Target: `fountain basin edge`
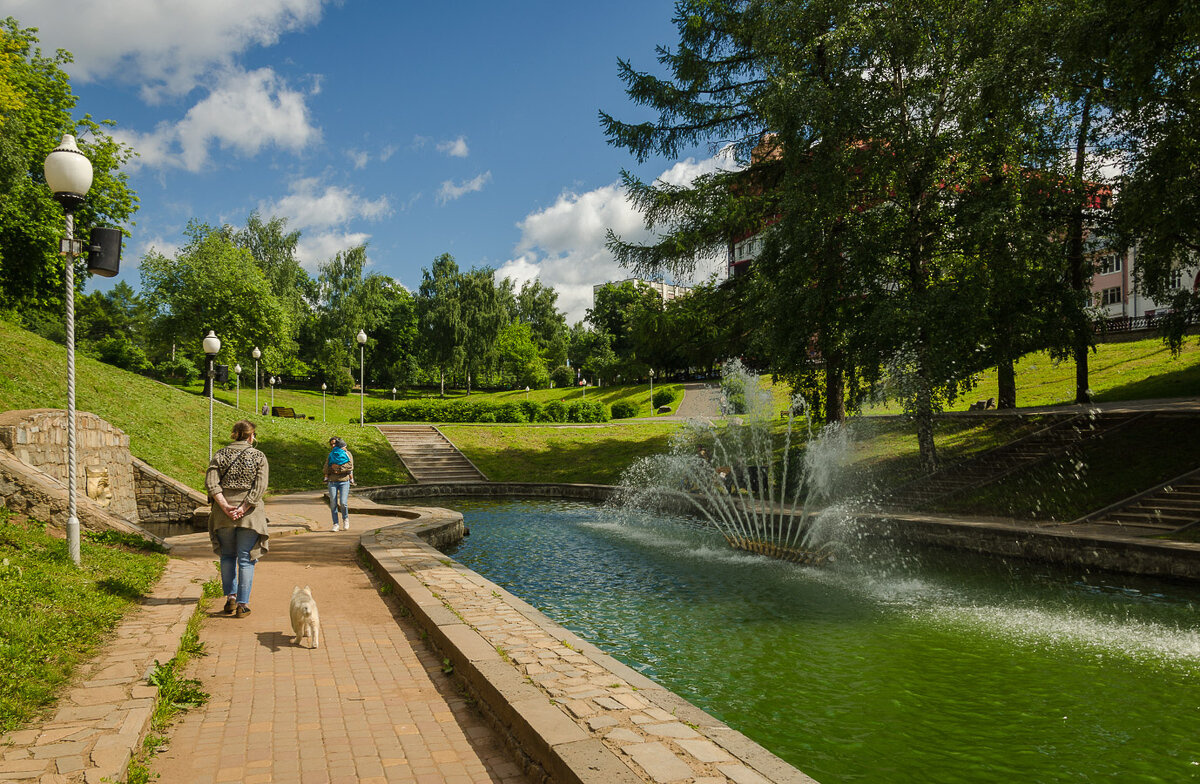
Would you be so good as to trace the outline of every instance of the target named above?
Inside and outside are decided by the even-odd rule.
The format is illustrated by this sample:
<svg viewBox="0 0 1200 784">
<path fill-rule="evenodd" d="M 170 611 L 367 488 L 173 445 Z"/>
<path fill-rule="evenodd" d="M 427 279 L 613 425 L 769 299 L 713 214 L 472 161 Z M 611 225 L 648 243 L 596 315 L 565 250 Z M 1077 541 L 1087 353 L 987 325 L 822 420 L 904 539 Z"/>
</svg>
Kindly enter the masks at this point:
<svg viewBox="0 0 1200 784">
<path fill-rule="evenodd" d="M 435 549 L 456 542 L 464 533 L 462 514 L 434 507 L 379 507 L 369 498 L 384 487 L 356 491 L 350 508 L 353 514 L 387 515 L 404 520 L 361 534 L 360 545 L 382 582 L 391 586 L 416 623 L 468 688 L 478 705 L 534 779 L 579 784 L 631 784 L 654 781 L 652 773 L 630 763 L 633 758 L 620 744 L 606 745 L 601 732 L 590 728 L 577 701 L 554 698 L 516 668 L 505 652 L 465 618 L 479 616 L 479 602 L 490 603 L 502 613 L 514 613 L 538 631 L 605 671 L 604 680 L 614 680 L 612 696 L 639 701 L 658 714 L 658 719 L 688 727 L 729 755 L 715 767 L 734 781 L 764 781 L 782 784 L 817 784 L 811 778 L 739 732 L 549 619 L 534 607 Z M 457 606 L 453 596 L 438 586 L 447 580 L 474 592 L 475 599 Z M 553 495 L 550 490 L 532 497 L 596 497 Z M 468 495 L 457 489 L 441 495 Z"/>
</svg>

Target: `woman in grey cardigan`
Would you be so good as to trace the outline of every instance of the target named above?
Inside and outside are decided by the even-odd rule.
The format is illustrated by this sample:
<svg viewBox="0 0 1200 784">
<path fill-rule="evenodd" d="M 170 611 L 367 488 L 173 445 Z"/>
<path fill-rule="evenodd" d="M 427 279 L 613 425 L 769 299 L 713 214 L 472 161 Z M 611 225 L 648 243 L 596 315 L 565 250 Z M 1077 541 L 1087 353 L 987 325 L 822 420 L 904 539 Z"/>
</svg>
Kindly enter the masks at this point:
<svg viewBox="0 0 1200 784">
<path fill-rule="evenodd" d="M 246 419 L 234 424 L 232 432 L 233 443 L 213 454 L 206 475 L 206 488 L 212 500 L 208 522 L 208 528 L 214 551 L 219 555 L 223 591 L 226 597 L 224 612 L 240 618 L 250 613 L 249 601 L 255 564 L 268 550 L 267 520 L 262 499 L 268 485 L 268 462 L 266 456 L 254 446 L 255 425 Z"/>
</svg>

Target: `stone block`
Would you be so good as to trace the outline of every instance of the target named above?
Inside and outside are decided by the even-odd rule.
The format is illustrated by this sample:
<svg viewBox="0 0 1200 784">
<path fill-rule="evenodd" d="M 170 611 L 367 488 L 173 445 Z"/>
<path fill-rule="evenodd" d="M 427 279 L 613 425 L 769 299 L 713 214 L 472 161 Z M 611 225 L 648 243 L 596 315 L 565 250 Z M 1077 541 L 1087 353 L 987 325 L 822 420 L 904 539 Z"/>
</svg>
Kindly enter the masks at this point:
<svg viewBox="0 0 1200 784">
<path fill-rule="evenodd" d="M 626 745 L 622 750 L 627 754 L 658 784 L 683 781 L 694 776 L 692 768 L 662 744 L 657 742 Z"/>
</svg>

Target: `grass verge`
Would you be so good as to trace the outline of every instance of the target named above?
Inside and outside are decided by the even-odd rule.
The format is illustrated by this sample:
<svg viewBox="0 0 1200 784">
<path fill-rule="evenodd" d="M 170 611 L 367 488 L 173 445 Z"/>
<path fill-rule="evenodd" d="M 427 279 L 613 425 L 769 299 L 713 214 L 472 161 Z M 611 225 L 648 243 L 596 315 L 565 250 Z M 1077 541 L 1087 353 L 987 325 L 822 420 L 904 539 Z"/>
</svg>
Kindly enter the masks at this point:
<svg viewBox="0 0 1200 784">
<path fill-rule="evenodd" d="M 118 534 L 85 534 L 81 542 L 81 568 L 74 565 L 69 556 L 66 542 L 51 535 L 44 524 L 0 509 L 0 732 L 9 732 L 40 717 L 53 703 L 60 689 L 67 684 L 80 664 L 90 658 L 130 609 L 151 589 L 164 570 L 167 557 L 143 539 Z"/>
<path fill-rule="evenodd" d="M 210 695 L 202 691 L 200 681 L 181 677 L 188 663 L 194 656 L 204 655 L 204 645 L 199 639 L 199 630 L 206 615 L 208 606 L 212 599 L 221 595 L 221 585 L 214 578 L 204 584 L 201 598 L 187 624 L 176 655 L 164 665 L 156 661 L 155 668 L 150 677 L 150 683 L 159 688 L 151 718 L 151 726 L 141 746 L 128 766 L 125 784 L 147 784 L 152 778 L 149 768 L 151 758 L 165 748 L 167 740 L 166 731 L 172 722 L 181 712 L 203 705 Z"/>
</svg>

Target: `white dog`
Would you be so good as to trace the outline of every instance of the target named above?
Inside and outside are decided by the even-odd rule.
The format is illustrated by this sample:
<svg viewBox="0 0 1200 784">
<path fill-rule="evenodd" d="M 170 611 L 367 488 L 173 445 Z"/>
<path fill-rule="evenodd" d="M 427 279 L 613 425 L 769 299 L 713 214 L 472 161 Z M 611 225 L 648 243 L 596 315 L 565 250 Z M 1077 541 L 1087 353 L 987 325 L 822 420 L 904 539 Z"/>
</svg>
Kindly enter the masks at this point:
<svg viewBox="0 0 1200 784">
<path fill-rule="evenodd" d="M 290 604 L 290 616 L 292 628 L 295 636 L 295 644 L 299 645 L 302 638 L 308 637 L 310 641 L 310 648 L 317 648 L 319 644 L 319 619 L 317 607 L 309 586 L 302 588 L 295 586 L 293 592 Z"/>
</svg>

